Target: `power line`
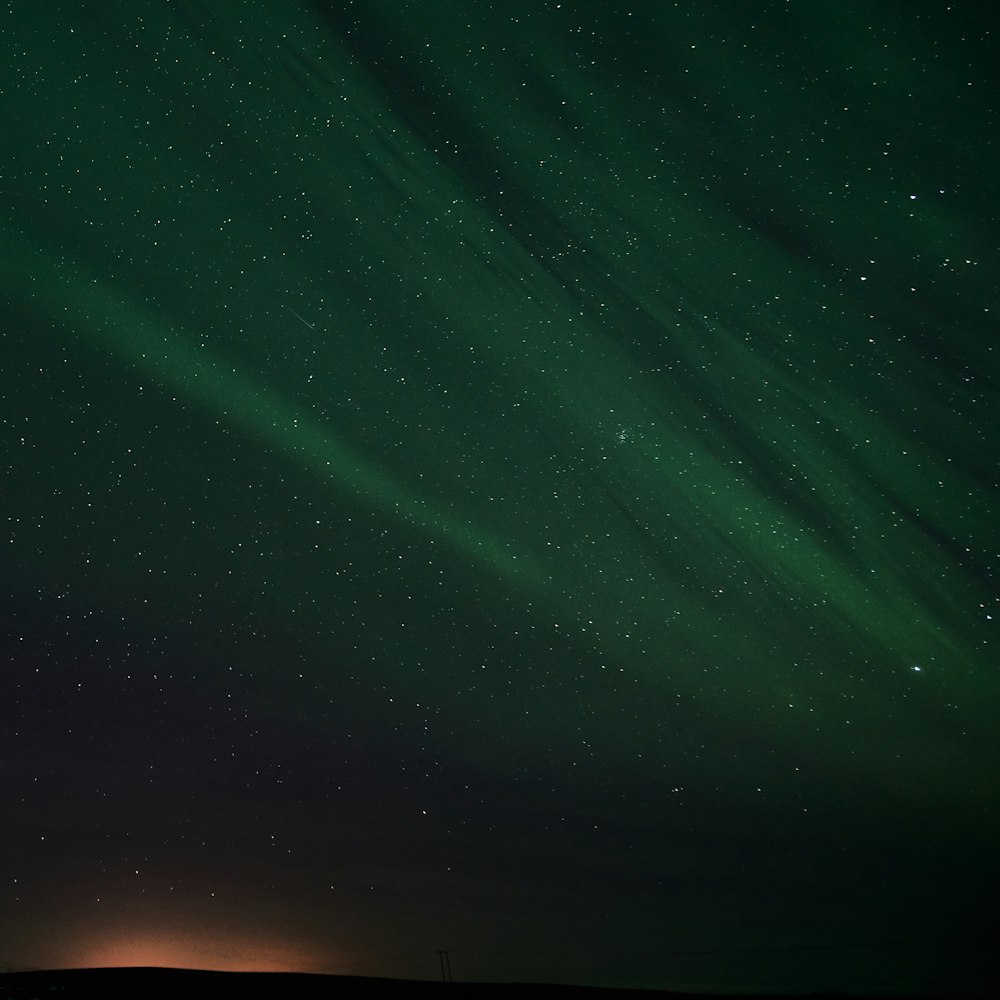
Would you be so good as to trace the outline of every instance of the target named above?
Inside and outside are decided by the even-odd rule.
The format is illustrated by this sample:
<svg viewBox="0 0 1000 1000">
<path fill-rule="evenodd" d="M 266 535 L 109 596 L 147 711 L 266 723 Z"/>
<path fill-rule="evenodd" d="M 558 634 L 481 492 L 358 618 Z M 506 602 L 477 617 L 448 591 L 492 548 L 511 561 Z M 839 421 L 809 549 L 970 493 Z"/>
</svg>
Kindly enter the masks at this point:
<svg viewBox="0 0 1000 1000">
<path fill-rule="evenodd" d="M 531 957 L 577 957 L 585 956 L 615 958 L 652 957 L 667 957 L 683 955 L 713 955 L 797 952 L 902 947 L 927 944 L 984 941 L 992 939 L 996 936 L 985 932 L 981 935 L 963 936 L 948 936 L 831 944 L 774 946 L 720 949 L 675 949 L 660 951 L 540 951 L 456 949 L 458 954 Z"/>
<path fill-rule="evenodd" d="M 438 949 L 437 952 L 439 959 L 442 982 L 452 982 L 452 978 L 450 962 L 450 951 L 445 949 Z"/>
</svg>

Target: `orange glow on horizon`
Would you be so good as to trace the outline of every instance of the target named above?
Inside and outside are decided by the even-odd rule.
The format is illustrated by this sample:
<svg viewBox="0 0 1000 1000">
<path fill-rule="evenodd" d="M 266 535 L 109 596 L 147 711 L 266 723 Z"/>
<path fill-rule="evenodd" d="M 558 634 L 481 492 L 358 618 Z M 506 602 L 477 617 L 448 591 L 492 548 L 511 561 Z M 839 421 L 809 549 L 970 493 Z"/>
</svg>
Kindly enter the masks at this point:
<svg viewBox="0 0 1000 1000">
<path fill-rule="evenodd" d="M 192 931 L 143 931 L 123 929 L 117 932 L 105 930 L 100 936 L 88 941 L 81 941 L 72 951 L 70 966 L 78 968 L 141 967 L 175 968 L 238 972 L 308 972 L 329 971 L 329 962 L 303 947 L 284 942 L 234 933 L 230 936 Z"/>
</svg>

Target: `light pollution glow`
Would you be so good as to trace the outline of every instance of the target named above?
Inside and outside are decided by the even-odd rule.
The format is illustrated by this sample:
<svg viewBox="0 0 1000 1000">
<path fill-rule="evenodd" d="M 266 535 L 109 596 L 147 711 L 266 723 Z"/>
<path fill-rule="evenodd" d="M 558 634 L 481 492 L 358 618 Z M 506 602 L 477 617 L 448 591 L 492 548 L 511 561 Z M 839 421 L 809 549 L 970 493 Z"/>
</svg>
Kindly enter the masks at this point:
<svg viewBox="0 0 1000 1000">
<path fill-rule="evenodd" d="M 199 930 L 175 930 L 136 929 L 125 926 L 117 928 L 102 928 L 89 937 L 85 936 L 69 950 L 66 965 L 74 968 L 145 967 L 197 969 L 215 971 L 266 972 L 304 972 L 337 971 L 321 968 L 325 964 L 318 954 L 301 945 L 252 934 L 206 932 Z"/>
</svg>

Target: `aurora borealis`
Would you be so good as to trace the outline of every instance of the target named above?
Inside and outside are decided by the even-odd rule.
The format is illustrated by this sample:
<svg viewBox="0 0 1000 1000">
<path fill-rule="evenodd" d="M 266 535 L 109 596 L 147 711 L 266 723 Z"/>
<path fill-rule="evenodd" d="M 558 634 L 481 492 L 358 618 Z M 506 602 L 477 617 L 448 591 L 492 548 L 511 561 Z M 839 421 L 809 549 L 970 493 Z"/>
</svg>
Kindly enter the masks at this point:
<svg viewBox="0 0 1000 1000">
<path fill-rule="evenodd" d="M 0 963 L 44 967 L 121 964 L 272 968 L 435 978 L 438 949 L 450 949 L 454 977 L 726 990 L 929 989 L 987 985 L 1000 832 L 998 624 L 997 88 L 992 14 L 938 2 L 335 2 L 34 4 L 12 0 L 0 28 L 0 266 L 3 664 L 0 679 Z"/>
</svg>

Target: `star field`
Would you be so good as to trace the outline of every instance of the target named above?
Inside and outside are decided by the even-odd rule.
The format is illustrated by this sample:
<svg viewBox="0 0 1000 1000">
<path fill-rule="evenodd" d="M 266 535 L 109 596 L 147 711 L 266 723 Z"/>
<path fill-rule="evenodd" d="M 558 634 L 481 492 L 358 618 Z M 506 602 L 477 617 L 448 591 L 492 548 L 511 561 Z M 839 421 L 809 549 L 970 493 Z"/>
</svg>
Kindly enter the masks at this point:
<svg viewBox="0 0 1000 1000">
<path fill-rule="evenodd" d="M 131 3 L 105 13 L 74 5 L 47 12 L 14 0 L 0 30 L 1 516 L 0 784 L 9 807 L 0 837 L 0 964 L 43 967 L 130 964 L 282 969 L 436 978 L 439 948 L 450 948 L 455 977 L 721 990 L 926 989 L 985 986 L 998 831 L 997 518 L 997 89 L 992 16 L 945 3 L 396 3 Z"/>
</svg>

